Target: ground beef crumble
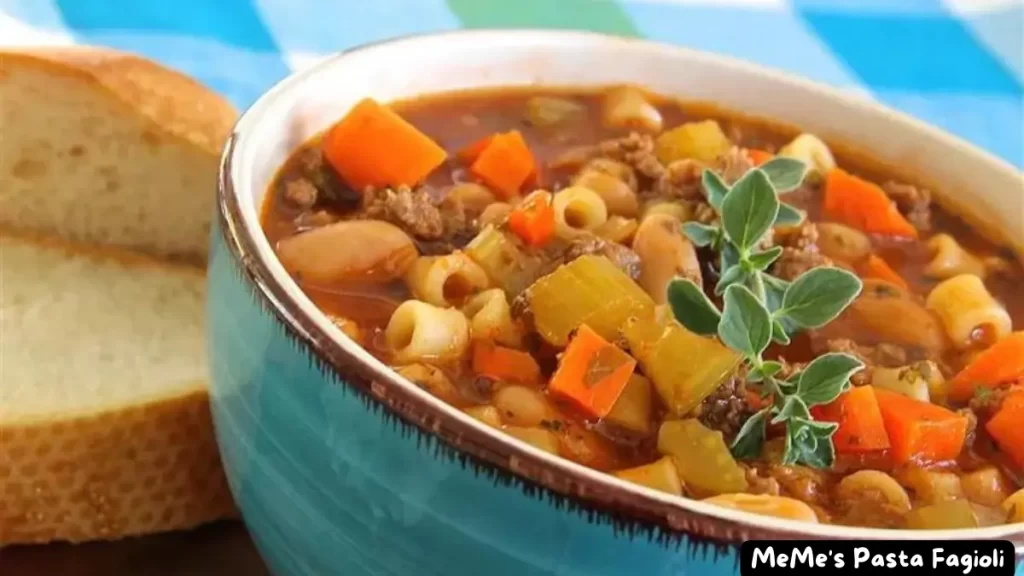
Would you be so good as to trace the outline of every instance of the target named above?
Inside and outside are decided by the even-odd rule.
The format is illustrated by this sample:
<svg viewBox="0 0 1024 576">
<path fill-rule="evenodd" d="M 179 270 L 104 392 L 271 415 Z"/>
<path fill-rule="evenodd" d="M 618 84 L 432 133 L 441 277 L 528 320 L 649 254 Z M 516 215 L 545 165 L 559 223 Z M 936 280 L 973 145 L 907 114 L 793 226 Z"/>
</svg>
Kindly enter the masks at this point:
<svg viewBox="0 0 1024 576">
<path fill-rule="evenodd" d="M 287 181 L 284 186 L 284 198 L 292 205 L 301 209 L 308 209 L 314 206 L 318 197 L 318 189 L 308 178 L 299 178 L 293 180 Z"/>
<path fill-rule="evenodd" d="M 769 475 L 764 475 L 756 468 L 741 464 L 744 468 L 749 490 L 751 493 L 778 496 L 781 494 L 781 487 L 778 481 Z"/>
<path fill-rule="evenodd" d="M 888 180 L 882 187 L 895 202 L 898 208 L 919 231 L 927 231 L 931 229 L 931 208 L 932 196 L 929 190 Z"/>
<path fill-rule="evenodd" d="M 621 244 L 606 241 L 596 236 L 583 236 L 572 241 L 566 249 L 559 263 L 568 263 L 582 256 L 593 254 L 604 256 L 634 280 L 638 280 L 641 268 L 641 261 L 639 256 L 631 249 Z"/>
<path fill-rule="evenodd" d="M 718 160 L 718 171 L 722 178 L 726 183 L 731 185 L 741 178 L 745 173 L 751 169 L 753 165 L 745 150 L 737 146 L 734 146 Z"/>
<path fill-rule="evenodd" d="M 705 202 L 701 202 L 694 205 L 693 215 L 693 219 L 703 224 L 714 224 L 718 222 L 719 218 L 718 214 L 711 205 Z"/>
<path fill-rule="evenodd" d="M 627 136 L 603 141 L 598 146 L 599 154 L 608 158 L 622 162 L 630 166 L 640 175 L 653 180 L 657 180 L 668 170 L 658 159 L 654 151 L 654 139 L 650 135 L 633 132 Z"/>
<path fill-rule="evenodd" d="M 650 191 L 651 195 L 658 198 L 674 200 L 679 199 L 691 201 L 704 199 L 704 194 L 701 185 L 701 175 L 704 165 L 693 159 L 683 159 L 670 163 L 664 172 L 654 183 Z"/>
<path fill-rule="evenodd" d="M 728 441 L 734 438 L 744 423 L 754 412 L 746 398 L 745 370 L 741 369 L 720 386 L 702 402 L 698 418 L 704 425 L 711 429 L 721 431 Z"/>
<path fill-rule="evenodd" d="M 772 267 L 772 274 L 785 280 L 794 280 L 806 271 L 816 267 L 833 265 L 832 260 L 821 253 L 817 244 L 819 236 L 818 229 L 814 223 L 805 220 L 795 232 L 780 237 L 780 243 L 783 247 L 783 253 Z"/>
<path fill-rule="evenodd" d="M 424 240 L 437 240 L 445 234 L 445 224 L 440 210 L 435 206 L 427 192 L 422 189 L 413 189 L 407 186 L 400 186 L 396 188 L 387 188 L 379 189 L 370 187 L 365 190 L 363 196 L 363 209 L 360 218 L 386 220 L 400 227 L 411 235 Z"/>
<path fill-rule="evenodd" d="M 839 338 L 825 341 L 824 346 L 825 352 L 846 353 L 864 362 L 865 368 L 852 376 L 851 381 L 854 385 L 865 385 L 870 383 L 874 367 L 898 367 L 906 365 L 909 361 L 907 351 L 902 347 L 888 343 L 880 343 L 874 346 L 864 345 L 849 339 Z"/>
</svg>

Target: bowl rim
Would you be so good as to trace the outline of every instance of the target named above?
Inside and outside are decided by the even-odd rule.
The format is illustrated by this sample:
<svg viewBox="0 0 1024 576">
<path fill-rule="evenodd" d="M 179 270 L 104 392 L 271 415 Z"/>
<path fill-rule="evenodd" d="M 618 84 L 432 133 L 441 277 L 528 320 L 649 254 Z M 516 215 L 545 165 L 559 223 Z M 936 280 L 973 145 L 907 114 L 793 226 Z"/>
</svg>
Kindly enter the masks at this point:
<svg viewBox="0 0 1024 576">
<path fill-rule="evenodd" d="M 266 108 L 284 94 L 301 89 L 302 83 L 310 76 L 349 57 L 384 47 L 414 48 L 421 41 L 477 42 L 496 37 L 531 39 L 539 42 L 577 41 L 641 44 L 645 50 L 670 53 L 677 58 L 730 69 L 742 74 L 754 75 L 851 106 L 884 115 L 905 129 L 916 130 L 953 145 L 964 153 L 977 156 L 994 170 L 1020 174 L 1010 163 L 960 138 L 869 99 L 783 72 L 735 58 L 653 41 L 620 37 L 591 32 L 520 29 L 486 30 L 459 30 L 409 35 L 369 43 L 336 53 L 282 79 L 257 99 L 239 118 L 223 150 L 218 179 L 217 208 L 222 237 L 245 276 L 289 334 L 308 347 L 315 359 L 336 374 L 342 384 L 364 394 L 396 416 L 500 474 L 509 473 L 527 483 L 555 493 L 582 508 L 608 515 L 617 526 L 650 531 L 651 535 L 696 538 L 717 546 L 734 545 L 749 539 L 939 540 L 956 539 L 1009 539 L 1014 543 L 1018 556 L 1024 555 L 1024 523 L 981 528 L 935 531 L 854 527 L 787 520 L 728 509 L 696 500 L 669 495 L 625 481 L 547 452 L 493 429 L 426 392 L 365 351 L 327 319 L 283 269 L 258 222 L 262 206 L 254 206 L 256 217 L 245 211 L 235 182 L 239 151 L 255 140 L 246 138 Z"/>
</svg>

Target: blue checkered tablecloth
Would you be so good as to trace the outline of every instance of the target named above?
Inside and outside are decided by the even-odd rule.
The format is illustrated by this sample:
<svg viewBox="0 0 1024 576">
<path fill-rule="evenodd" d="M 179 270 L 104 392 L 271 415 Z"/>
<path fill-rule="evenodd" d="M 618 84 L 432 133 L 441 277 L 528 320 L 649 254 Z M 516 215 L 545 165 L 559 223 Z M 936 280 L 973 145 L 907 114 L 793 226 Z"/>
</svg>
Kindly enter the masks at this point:
<svg viewBox="0 0 1024 576">
<path fill-rule="evenodd" d="M 137 52 L 191 74 L 244 107 L 283 76 L 337 50 L 388 37 L 466 27 L 529 27 L 586 29 L 658 40 L 739 57 L 862 93 L 968 139 L 1020 167 L 1024 167 L 1024 0 L 0 0 L 0 45 L 97 44 Z"/>
</svg>

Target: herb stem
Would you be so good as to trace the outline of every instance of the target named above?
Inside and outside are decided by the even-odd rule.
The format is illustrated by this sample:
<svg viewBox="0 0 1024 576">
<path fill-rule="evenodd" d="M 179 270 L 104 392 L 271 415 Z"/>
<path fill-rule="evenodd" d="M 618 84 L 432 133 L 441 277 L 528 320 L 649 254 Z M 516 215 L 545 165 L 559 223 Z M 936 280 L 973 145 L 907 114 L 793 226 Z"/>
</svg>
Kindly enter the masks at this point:
<svg viewBox="0 0 1024 576">
<path fill-rule="evenodd" d="M 766 288 L 760 271 L 755 270 L 752 275 L 753 290 L 756 297 L 762 302 L 766 302 L 767 300 Z"/>
<path fill-rule="evenodd" d="M 786 439 L 783 463 L 799 463 L 818 468 L 829 468 L 836 458 L 832 436 L 838 424 L 815 421 L 809 409 L 833 401 L 850 386 L 849 377 L 864 365 L 851 355 L 832 353 L 819 356 L 798 371 L 789 370 L 783 375 L 781 362 L 762 358 L 771 342 L 788 345 L 791 331 L 819 328 L 837 317 L 860 292 L 862 285 L 856 276 L 840 269 L 816 268 L 806 271 L 790 283 L 771 275 L 768 269 L 785 251 L 777 246 L 761 250 L 757 246 L 768 231 L 782 222 L 802 219 L 791 206 L 783 216 L 778 193 L 795 188 L 807 173 L 803 163 L 779 157 L 761 167 L 751 169 L 730 188 L 714 172 L 705 169 L 701 178 L 711 204 L 717 211 L 721 225 L 717 227 L 697 224 L 683 225 L 683 232 L 698 246 L 710 245 L 720 258 L 720 276 L 714 292 L 724 297 L 721 311 L 704 295 L 703 288 L 690 280 L 677 279 L 667 292 L 675 318 L 687 328 L 702 335 L 717 336 L 723 344 L 744 356 L 750 383 L 757 383 L 762 397 L 773 396 L 771 403 L 747 419 L 730 447 L 737 458 L 759 458 L 770 424 L 784 424 Z"/>
</svg>

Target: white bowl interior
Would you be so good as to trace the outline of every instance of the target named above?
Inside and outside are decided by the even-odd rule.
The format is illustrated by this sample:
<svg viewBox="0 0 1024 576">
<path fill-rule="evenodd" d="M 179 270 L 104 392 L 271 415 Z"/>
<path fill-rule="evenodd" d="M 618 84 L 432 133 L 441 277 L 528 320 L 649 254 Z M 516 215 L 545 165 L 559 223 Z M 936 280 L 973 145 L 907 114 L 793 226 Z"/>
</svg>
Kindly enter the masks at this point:
<svg viewBox="0 0 1024 576">
<path fill-rule="evenodd" d="M 337 56 L 282 82 L 249 109 L 238 123 L 230 173 L 242 212 L 241 227 L 254 238 L 259 258 L 304 310 L 347 351 L 373 366 L 384 366 L 341 333 L 321 314 L 281 267 L 260 229 L 259 212 L 266 192 L 278 168 L 299 145 L 341 118 L 354 103 L 368 96 L 385 102 L 419 95 L 474 88 L 539 85 L 587 87 L 636 82 L 658 93 L 690 100 L 712 101 L 726 108 L 791 124 L 829 139 L 855 143 L 865 152 L 941 184 L 947 200 L 974 222 L 985 222 L 1019 251 L 1024 244 L 1024 182 L 1019 171 L 999 159 L 931 127 L 863 99 L 737 61 L 653 43 L 582 33 L 523 31 L 475 31 L 416 37 L 373 45 Z M 1009 526 L 967 531 L 896 531 L 808 525 L 741 513 L 689 500 L 681 504 L 694 510 L 742 522 L 777 525 L 779 529 L 851 538 L 989 538 L 1019 535 L 1024 529 Z M 672 497 L 629 484 L 564 460 L 558 464 L 660 500 Z M 396 375 L 392 383 L 429 395 Z M 553 457 L 510 439 L 539 458 Z M 443 407 L 455 416 L 477 424 L 457 410 Z M 478 425 L 483 434 L 496 434 L 486 426 Z"/>
</svg>

